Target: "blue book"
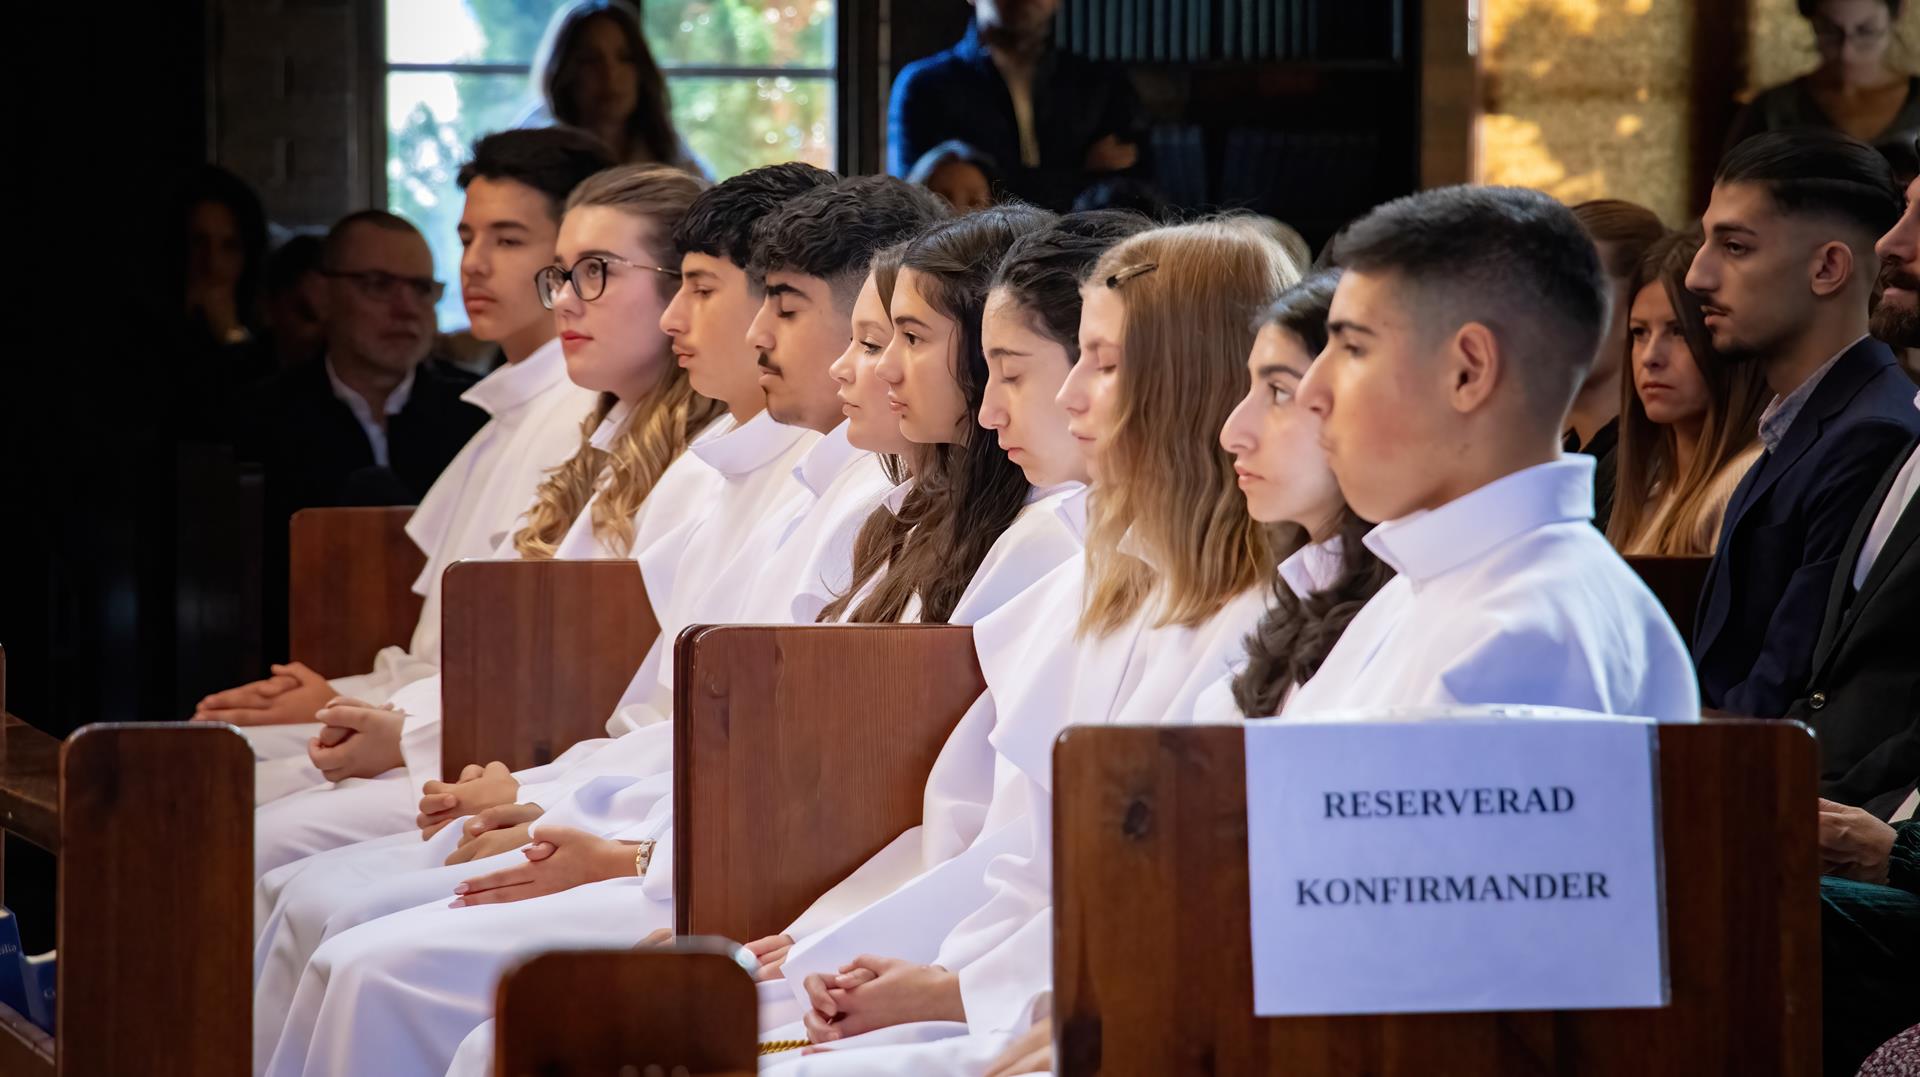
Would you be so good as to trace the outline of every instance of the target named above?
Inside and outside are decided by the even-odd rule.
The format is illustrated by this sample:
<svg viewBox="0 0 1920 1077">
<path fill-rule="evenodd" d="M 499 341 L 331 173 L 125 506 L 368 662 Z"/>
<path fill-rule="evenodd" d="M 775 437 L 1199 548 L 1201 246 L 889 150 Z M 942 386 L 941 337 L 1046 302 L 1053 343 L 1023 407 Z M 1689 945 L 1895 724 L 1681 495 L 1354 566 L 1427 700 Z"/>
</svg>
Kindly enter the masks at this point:
<svg viewBox="0 0 1920 1077">
<path fill-rule="evenodd" d="M 20 939 L 17 920 L 10 910 L 0 907 L 0 1004 L 24 1016 L 29 1012 L 21 962 Z"/>
<path fill-rule="evenodd" d="M 55 1030 L 56 951 L 49 951 L 43 954 L 23 958 L 20 963 L 27 994 L 27 1017 L 36 1026 L 51 1035 Z"/>
</svg>

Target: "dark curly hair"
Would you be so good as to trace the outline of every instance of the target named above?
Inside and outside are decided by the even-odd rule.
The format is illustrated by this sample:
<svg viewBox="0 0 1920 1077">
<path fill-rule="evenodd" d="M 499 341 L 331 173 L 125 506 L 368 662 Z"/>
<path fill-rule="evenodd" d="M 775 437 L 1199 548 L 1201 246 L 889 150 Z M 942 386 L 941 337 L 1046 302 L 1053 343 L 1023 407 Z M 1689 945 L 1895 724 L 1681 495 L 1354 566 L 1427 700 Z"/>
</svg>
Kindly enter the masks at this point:
<svg viewBox="0 0 1920 1077">
<path fill-rule="evenodd" d="M 1393 575 L 1393 571 L 1364 545 L 1363 538 L 1373 525 L 1343 506 L 1335 532 L 1340 542 L 1340 568 L 1331 586 L 1301 597 L 1275 573 L 1269 605 L 1258 625 L 1245 641 L 1248 663 L 1231 685 L 1235 701 L 1248 718 L 1275 715 L 1291 686 L 1307 682 L 1318 670 L 1355 615 Z M 1281 295 L 1258 322 L 1261 328 L 1276 327 L 1298 338 L 1310 354 L 1317 355 L 1327 344 L 1326 316 L 1341 272 L 1334 270 L 1315 274 Z M 1299 548 L 1307 538 L 1296 525 L 1286 525 L 1295 533 L 1273 543 L 1276 549 Z"/>
<path fill-rule="evenodd" d="M 995 272 L 990 287 L 1004 290 L 1018 303 L 1036 329 L 1065 349 L 1070 364 L 1079 358 L 1078 329 L 1081 310 L 1080 287 L 1100 256 L 1115 243 L 1155 226 L 1147 216 L 1128 210 L 1091 210 L 1066 214 L 1045 227 L 1023 235 L 1010 247 Z"/>
<path fill-rule="evenodd" d="M 759 221 L 799 195 L 838 182 L 834 173 L 804 163 L 792 162 L 756 168 L 723 181 L 700 194 L 676 226 L 672 240 L 680 254 L 698 253 L 730 261 L 744 270 L 750 263 L 754 229 Z"/>
<path fill-rule="evenodd" d="M 754 228 L 749 276 L 756 286 L 763 286 L 768 272 L 789 271 L 828 280 L 841 303 L 849 303 L 864 281 L 874 253 L 949 216 L 945 202 L 930 192 L 890 176 L 853 177 L 797 196 L 762 218 Z"/>
<path fill-rule="evenodd" d="M 456 177 L 459 188 L 465 191 L 475 179 L 511 180 L 541 193 L 547 198 L 549 215 L 557 223 L 571 191 L 590 176 L 616 164 L 600 139 L 574 128 L 518 128 L 487 135 L 474 142 L 469 160 L 461 166 Z"/>
</svg>

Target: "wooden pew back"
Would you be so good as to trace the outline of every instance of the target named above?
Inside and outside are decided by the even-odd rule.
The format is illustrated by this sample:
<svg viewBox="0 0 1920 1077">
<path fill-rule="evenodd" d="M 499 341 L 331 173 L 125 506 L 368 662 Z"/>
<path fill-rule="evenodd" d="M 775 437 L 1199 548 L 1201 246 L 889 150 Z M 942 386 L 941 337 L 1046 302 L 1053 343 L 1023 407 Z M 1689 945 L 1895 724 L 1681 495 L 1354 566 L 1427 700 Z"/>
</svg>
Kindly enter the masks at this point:
<svg viewBox="0 0 1920 1077">
<path fill-rule="evenodd" d="M 638 567 L 630 560 L 594 561 L 460 561 L 448 567 L 443 578 L 442 611 L 443 772 L 452 781 L 466 763 L 500 760 L 517 770 L 548 762 L 577 741 L 605 735 L 605 723 L 659 631 Z"/>
<path fill-rule="evenodd" d="M 1686 557 L 1632 556 L 1625 559 L 1665 608 L 1683 639 L 1691 640 L 1698 605 L 1712 560 L 1704 556 Z"/>
<path fill-rule="evenodd" d="M 294 514 L 289 525 L 289 655 L 328 678 L 367 671 L 383 646 L 409 644 L 423 601 L 410 588 L 425 564 L 425 557 L 403 530 L 413 507 L 307 508 Z"/>
<path fill-rule="evenodd" d="M 1062 1075 L 1212 1073 L 1393 1077 L 1448 1074 L 1674 1077 L 1707 1073 L 1809 1077 L 1819 1071 L 1820 1017 L 1814 741 L 1804 726 L 1785 722 L 1710 721 L 1660 728 L 1658 792 L 1664 855 L 1671 1005 L 1656 1009 L 1277 1018 L 1253 1017 L 1243 735 L 1239 728 L 1092 728 L 1065 732 L 1055 751 L 1055 1019 L 1058 1071 Z"/>
<path fill-rule="evenodd" d="M 746 1077 L 757 1070 L 758 1003 L 745 950 L 718 940 L 684 938 L 660 949 L 555 951 L 531 958 L 504 974 L 498 987 L 494 1074 L 501 1077 L 609 1077 L 658 1066 L 661 1073 L 685 1072 L 690 1077 Z"/>
<path fill-rule="evenodd" d="M 947 736 L 984 688 L 968 627 L 937 625 L 831 625 L 823 626 L 699 626 L 682 633 L 676 649 L 674 777 L 674 841 L 677 931 L 749 941 L 782 930 L 814 900 L 921 818 L 926 778 Z"/>
</svg>

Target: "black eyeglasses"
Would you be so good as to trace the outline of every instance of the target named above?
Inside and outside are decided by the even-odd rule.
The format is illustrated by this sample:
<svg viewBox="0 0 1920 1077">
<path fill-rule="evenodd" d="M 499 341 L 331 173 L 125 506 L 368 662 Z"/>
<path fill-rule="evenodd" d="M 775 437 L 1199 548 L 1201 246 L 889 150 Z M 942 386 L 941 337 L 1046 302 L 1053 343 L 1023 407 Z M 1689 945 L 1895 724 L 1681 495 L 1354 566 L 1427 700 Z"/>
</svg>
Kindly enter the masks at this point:
<svg viewBox="0 0 1920 1077">
<path fill-rule="evenodd" d="M 552 309 L 562 286 L 570 285 L 578 298 L 584 302 L 592 302 L 604 294 L 608 277 L 608 264 L 612 263 L 661 274 L 677 280 L 682 276 L 680 271 L 663 267 L 644 265 L 611 255 L 589 255 L 581 258 L 568 270 L 555 265 L 544 267 L 535 274 L 534 281 L 541 303 L 548 309 Z"/>
<path fill-rule="evenodd" d="M 1157 269 L 1157 263 L 1147 262 L 1124 268 L 1109 276 L 1104 283 L 1110 289 L 1116 289 L 1123 283 Z"/>
<path fill-rule="evenodd" d="M 349 280 L 367 298 L 377 300 L 389 299 L 401 292 L 430 305 L 438 302 L 444 294 L 445 286 L 442 282 L 428 278 L 395 275 L 380 271 L 332 271 L 322 270 L 321 275 L 327 278 Z"/>
</svg>

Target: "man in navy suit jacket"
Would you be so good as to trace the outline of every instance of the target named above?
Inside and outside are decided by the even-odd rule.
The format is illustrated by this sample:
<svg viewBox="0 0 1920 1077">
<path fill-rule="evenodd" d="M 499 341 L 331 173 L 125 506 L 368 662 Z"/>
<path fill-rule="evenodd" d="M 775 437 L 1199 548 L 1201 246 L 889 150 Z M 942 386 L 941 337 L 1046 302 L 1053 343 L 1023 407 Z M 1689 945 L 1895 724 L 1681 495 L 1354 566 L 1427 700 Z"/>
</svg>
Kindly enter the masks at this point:
<svg viewBox="0 0 1920 1077">
<path fill-rule="evenodd" d="M 1868 311 L 1878 267 L 1873 245 L 1900 215 L 1900 202 L 1885 158 L 1864 144 L 1828 130 L 1757 135 L 1731 150 L 1720 166 L 1703 223 L 1707 236 L 1685 282 L 1701 299 L 1715 349 L 1733 361 L 1761 362 L 1775 398 L 1760 419 L 1760 436 L 1767 449 L 1733 494 L 1697 615 L 1693 651 L 1706 704 L 1735 714 L 1782 716 L 1807 685 L 1832 581 L 1857 517 L 1893 460 L 1920 430 L 1909 383 L 1887 346 L 1868 336 Z"/>
</svg>

